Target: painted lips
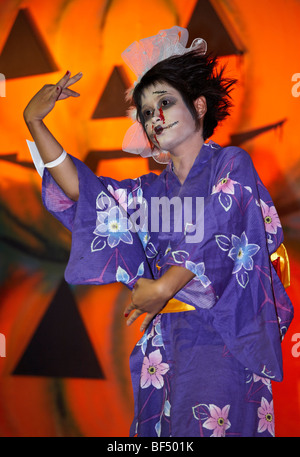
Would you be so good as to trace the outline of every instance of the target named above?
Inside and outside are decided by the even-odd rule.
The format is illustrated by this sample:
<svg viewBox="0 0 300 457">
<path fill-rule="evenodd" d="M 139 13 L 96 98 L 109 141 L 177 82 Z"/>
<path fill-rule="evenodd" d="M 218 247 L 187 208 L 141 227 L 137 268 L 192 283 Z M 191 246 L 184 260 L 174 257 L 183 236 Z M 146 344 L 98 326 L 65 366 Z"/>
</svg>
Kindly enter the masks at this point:
<svg viewBox="0 0 300 457">
<path fill-rule="evenodd" d="M 160 125 L 156 126 L 154 129 L 156 135 L 160 135 L 163 131 L 164 130 L 172 127 L 178 123 L 178 121 L 176 121 L 172 123 L 165 127 L 163 127 Z"/>
<path fill-rule="evenodd" d="M 160 135 L 163 131 L 164 130 L 162 126 L 156 126 L 154 129 L 155 133 L 158 135 Z"/>
</svg>

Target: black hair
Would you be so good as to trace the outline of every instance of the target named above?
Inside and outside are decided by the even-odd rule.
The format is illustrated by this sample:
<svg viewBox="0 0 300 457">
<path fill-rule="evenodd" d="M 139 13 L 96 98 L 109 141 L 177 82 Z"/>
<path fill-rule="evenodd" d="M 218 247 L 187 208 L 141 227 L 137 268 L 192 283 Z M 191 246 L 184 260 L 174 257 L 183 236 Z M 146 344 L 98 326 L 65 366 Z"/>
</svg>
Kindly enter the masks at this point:
<svg viewBox="0 0 300 457">
<path fill-rule="evenodd" d="M 149 70 L 141 79 L 134 89 L 132 96 L 132 101 L 137 110 L 137 119 L 144 125 L 145 124 L 141 108 L 141 97 L 144 89 L 159 82 L 165 82 L 177 90 L 181 95 L 187 107 L 191 113 L 195 121 L 196 127 L 199 128 L 200 123 L 194 102 L 199 96 L 204 96 L 206 100 L 207 110 L 203 122 L 203 139 L 205 140 L 211 137 L 217 125 L 229 115 L 229 110 L 232 106 L 230 93 L 237 80 L 223 77 L 225 66 L 217 70 L 217 58 L 211 55 L 200 55 L 196 49 L 181 56 L 173 56 L 158 63 Z"/>
</svg>

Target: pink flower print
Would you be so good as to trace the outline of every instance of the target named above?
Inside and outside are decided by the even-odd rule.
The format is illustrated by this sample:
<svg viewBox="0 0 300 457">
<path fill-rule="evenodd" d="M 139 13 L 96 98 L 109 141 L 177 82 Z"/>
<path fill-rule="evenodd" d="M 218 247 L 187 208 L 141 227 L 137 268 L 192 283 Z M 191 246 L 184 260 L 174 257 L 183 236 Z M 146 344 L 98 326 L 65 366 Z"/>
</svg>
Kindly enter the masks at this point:
<svg viewBox="0 0 300 457">
<path fill-rule="evenodd" d="M 258 425 L 258 432 L 261 433 L 265 431 L 266 429 L 274 438 L 274 416 L 273 399 L 269 404 L 268 402 L 263 396 L 261 400 L 261 405 L 258 409 L 259 424 Z"/>
<path fill-rule="evenodd" d="M 266 203 L 261 200 L 260 201 L 261 207 L 265 225 L 265 228 L 268 233 L 275 234 L 277 233 L 277 228 L 282 226 L 281 225 L 280 221 L 276 210 L 274 206 L 269 207 Z"/>
<path fill-rule="evenodd" d="M 153 321 L 153 325 L 150 333 L 149 334 L 149 338 L 153 337 L 155 334 L 155 328 L 157 324 L 160 324 L 161 319 L 161 315 L 159 314 L 157 315 L 156 315 Z"/>
<path fill-rule="evenodd" d="M 125 189 L 119 188 L 121 189 L 115 189 L 110 185 L 108 185 L 107 188 L 108 190 L 115 199 L 119 204 L 120 206 L 126 210 L 127 210 L 127 190 Z"/>
<path fill-rule="evenodd" d="M 74 206 L 74 201 L 69 199 L 57 185 L 50 182 L 47 186 L 47 191 L 45 199 L 46 199 L 46 204 L 48 208 L 55 212 L 61 212 L 66 210 L 72 206 L 73 204 Z"/>
<path fill-rule="evenodd" d="M 260 381 L 267 386 L 270 386 L 271 388 L 271 380 L 267 378 L 263 377 L 261 377 L 257 375 L 254 372 L 253 375 L 253 382 L 257 382 Z"/>
<path fill-rule="evenodd" d="M 162 363 L 162 356 L 159 349 L 157 349 L 149 354 L 149 359 L 146 355 L 144 358 L 142 368 L 140 383 L 141 388 L 148 388 L 151 384 L 157 389 L 163 388 L 164 382 L 163 376 L 169 369 L 169 365 L 166 363 Z"/>
<path fill-rule="evenodd" d="M 234 194 L 234 184 L 237 184 L 237 182 L 232 180 L 228 177 L 230 175 L 227 175 L 227 177 L 221 179 L 216 186 L 213 186 L 212 193 L 212 194 L 220 192 L 223 192 L 229 194 Z"/>
<path fill-rule="evenodd" d="M 222 410 L 218 406 L 211 404 L 209 406 L 210 418 L 203 423 L 203 427 L 213 431 L 211 437 L 224 437 L 226 431 L 231 425 L 230 421 L 228 420 L 228 416 L 230 405 L 226 405 Z"/>
</svg>

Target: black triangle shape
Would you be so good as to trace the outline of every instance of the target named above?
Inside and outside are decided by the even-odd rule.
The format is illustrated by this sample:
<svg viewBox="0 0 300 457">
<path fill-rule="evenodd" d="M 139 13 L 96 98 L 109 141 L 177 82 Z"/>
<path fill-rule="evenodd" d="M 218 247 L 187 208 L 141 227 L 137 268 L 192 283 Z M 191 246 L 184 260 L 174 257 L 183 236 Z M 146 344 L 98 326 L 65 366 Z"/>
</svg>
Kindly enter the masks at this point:
<svg viewBox="0 0 300 457">
<path fill-rule="evenodd" d="M 243 143 L 257 137 L 258 136 L 268 131 L 281 127 L 285 123 L 287 119 L 282 120 L 275 123 L 271 124 L 261 127 L 248 131 L 237 134 L 235 134 L 231 135 L 230 140 L 230 146 L 239 146 Z"/>
<path fill-rule="evenodd" d="M 104 379 L 104 374 L 99 364 L 78 310 L 74 297 L 68 284 L 63 279 L 54 297 L 25 351 L 12 374 L 16 375 L 39 376 L 69 378 L 89 378 Z"/>
<path fill-rule="evenodd" d="M 6 79 L 18 78 L 23 77 L 53 72 L 57 71 L 58 69 L 41 35 L 30 14 L 28 9 L 20 9 L 2 50 L 0 57 L 0 68 Z"/>
<path fill-rule="evenodd" d="M 35 167 L 32 161 L 31 162 L 27 161 L 19 161 L 18 158 L 18 154 L 16 153 L 9 153 L 7 154 L 0 154 L 0 161 L 2 160 L 8 162 L 10 162 L 23 167 L 28 168 L 35 169 Z"/>
<path fill-rule="evenodd" d="M 97 170 L 98 165 L 101 160 L 113 160 L 123 158 L 129 159 L 138 157 L 134 154 L 129 154 L 121 150 L 106 150 L 108 151 L 100 150 L 92 150 L 87 153 L 87 154 L 84 160 L 84 163 L 94 172 L 98 171 Z"/>
<path fill-rule="evenodd" d="M 209 0 L 198 0 L 187 27 L 189 34 L 189 41 L 191 42 L 196 38 L 200 37 L 206 40 L 208 47 L 208 53 L 212 52 L 218 56 L 238 55 L 244 53 L 242 46 L 237 37 L 234 37 L 232 31 L 229 32 L 229 27 L 226 28 L 226 23 L 225 16 L 222 18 L 220 12 L 217 12 L 214 6 L 214 2 L 210 2 Z"/>
<path fill-rule="evenodd" d="M 130 85 L 124 72 L 122 68 L 123 67 L 115 66 L 112 71 L 109 78 L 106 86 L 101 96 L 97 106 L 93 114 L 92 119 L 123 117 L 127 117 L 127 111 L 129 108 L 129 103 L 125 99 L 125 92 L 129 87 Z"/>
<path fill-rule="evenodd" d="M 148 158 L 148 163 L 149 171 L 158 171 L 162 172 L 166 167 L 166 164 L 162 164 L 157 162 L 151 157 Z"/>
</svg>

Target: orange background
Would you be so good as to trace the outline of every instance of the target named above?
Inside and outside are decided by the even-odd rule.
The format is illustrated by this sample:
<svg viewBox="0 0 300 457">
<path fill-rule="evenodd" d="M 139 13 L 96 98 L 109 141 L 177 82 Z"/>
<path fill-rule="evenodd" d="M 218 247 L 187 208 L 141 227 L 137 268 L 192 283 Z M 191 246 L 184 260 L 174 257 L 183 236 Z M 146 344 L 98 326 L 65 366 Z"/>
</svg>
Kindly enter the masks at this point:
<svg viewBox="0 0 300 457">
<path fill-rule="evenodd" d="M 64 263 L 52 261 L 48 255 L 52 249 L 67 250 L 70 245 L 70 234 L 43 209 L 40 198 L 41 180 L 35 171 L 29 167 L 30 157 L 25 140 L 30 138 L 23 120 L 23 110 L 30 99 L 44 84 L 57 82 L 68 69 L 74 74 L 82 70 L 84 76 L 77 86 L 81 98 L 59 102 L 46 121 L 48 127 L 68 152 L 84 161 L 89 151 L 120 150 L 123 136 L 131 121 L 123 117 L 100 119 L 91 119 L 114 66 L 124 66 L 120 53 L 132 42 L 174 25 L 187 26 L 196 5 L 197 0 L 116 0 L 26 1 L 0 0 L 0 56 L 20 8 L 27 8 L 57 66 L 57 70 L 44 74 L 6 79 L 6 97 L 0 97 L 0 218 L 1 226 L 0 331 L 6 338 L 6 357 L 0 357 L 0 436 L 127 436 L 133 411 L 133 406 L 128 363 L 129 355 L 139 336 L 139 322 L 126 329 L 122 311 L 130 299 L 128 291 L 120 284 L 105 286 L 80 286 L 72 288 L 79 311 L 104 374 L 104 379 L 90 379 L 13 375 L 13 371 L 37 328 L 63 276 Z M 267 130 L 240 145 L 249 152 L 263 181 L 269 189 L 280 215 L 286 236 L 285 241 L 291 261 L 292 283 L 288 291 L 295 307 L 295 318 L 283 342 L 284 366 L 284 381 L 273 386 L 277 436 L 300 436 L 300 360 L 291 337 L 300 331 L 297 291 L 300 287 L 299 236 L 299 209 L 300 205 L 299 118 L 300 98 L 292 96 L 292 76 L 300 71 L 300 34 L 299 30 L 300 4 L 297 0 L 219 0 L 212 3 L 221 16 L 243 45 L 244 55 L 222 57 L 219 62 L 226 63 L 229 76 L 239 78 L 239 84 L 233 94 L 235 107 L 230 118 L 216 132 L 213 139 L 223 145 L 229 144 L 232 136 L 286 120 L 280 128 Z M 136 177 L 149 171 L 149 162 L 139 157 L 100 160 L 96 173 L 117 178 Z M 47 256 L 37 256 L 44 246 L 48 246 Z M 5 156 L 17 153 L 17 159 L 8 161 Z M 134 76 L 124 67 L 129 80 L 133 82 Z"/>
</svg>

